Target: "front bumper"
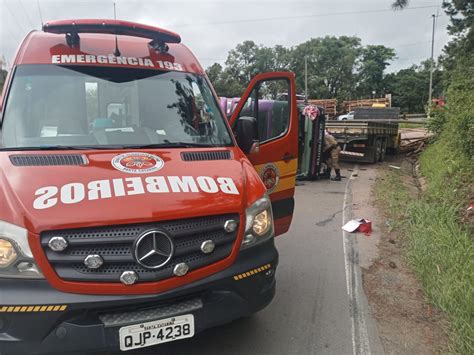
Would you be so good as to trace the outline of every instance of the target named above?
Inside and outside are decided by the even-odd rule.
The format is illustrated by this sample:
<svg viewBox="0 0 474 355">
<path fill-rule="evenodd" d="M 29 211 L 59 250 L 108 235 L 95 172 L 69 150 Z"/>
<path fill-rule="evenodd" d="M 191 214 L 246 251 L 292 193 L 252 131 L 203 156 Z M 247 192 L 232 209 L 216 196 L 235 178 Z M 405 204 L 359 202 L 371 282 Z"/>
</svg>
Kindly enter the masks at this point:
<svg viewBox="0 0 474 355">
<path fill-rule="evenodd" d="M 227 269 L 204 279 L 158 295 L 81 295 L 65 293 L 55 290 L 45 280 L 0 280 L 0 355 L 80 352 L 102 350 L 119 350 L 118 330 L 121 326 L 150 321 L 150 315 L 158 319 L 191 313 L 195 316 L 195 332 L 198 333 L 204 330 L 259 311 L 272 301 L 275 291 L 275 270 L 278 263 L 278 254 L 273 239 L 255 247 L 242 251 L 233 265 Z"/>
</svg>

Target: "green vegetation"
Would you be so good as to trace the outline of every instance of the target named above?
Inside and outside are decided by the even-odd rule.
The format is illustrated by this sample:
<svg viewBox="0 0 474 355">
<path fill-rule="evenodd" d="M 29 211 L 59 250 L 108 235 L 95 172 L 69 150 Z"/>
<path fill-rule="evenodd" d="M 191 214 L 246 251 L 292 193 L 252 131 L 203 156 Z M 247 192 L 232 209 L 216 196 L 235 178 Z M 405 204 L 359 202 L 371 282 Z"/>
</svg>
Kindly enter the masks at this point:
<svg viewBox="0 0 474 355">
<path fill-rule="evenodd" d="M 3 88 L 4 83 L 7 75 L 7 72 L 5 70 L 1 69 L 0 70 L 0 95 L 1 95 Z"/>
<path fill-rule="evenodd" d="M 399 128 L 423 128 L 426 124 L 427 123 L 421 122 L 419 123 L 399 123 Z"/>
<path fill-rule="evenodd" d="M 252 77 L 259 73 L 270 71 L 293 71 L 296 75 L 298 91 L 302 92 L 304 88 L 304 70 L 306 57 L 308 68 L 308 93 L 311 98 L 336 98 L 340 100 L 371 97 L 373 95 L 379 97 L 386 94 L 384 76 L 384 71 L 391 60 L 395 58 L 395 50 L 381 45 L 374 45 L 362 46 L 360 38 L 349 36 L 328 36 L 319 38 L 313 38 L 296 46 L 288 48 L 281 45 L 266 47 L 249 40 L 239 44 L 229 52 L 224 67 L 216 63 L 207 68 L 207 73 L 217 92 L 221 96 L 231 97 L 240 95 Z"/>
<path fill-rule="evenodd" d="M 474 8 L 469 0 L 443 1 L 443 7 L 452 20 L 448 32 L 455 37 L 445 48 L 442 60 L 444 80 L 444 84 L 447 89 L 447 107 L 435 109 L 433 118 L 429 121 L 427 126 L 435 135 L 434 140 L 420 157 L 420 171 L 426 182 L 425 190 L 417 198 L 413 198 L 403 182 L 403 172 L 389 172 L 387 178 L 377 184 L 376 190 L 377 196 L 385 201 L 394 221 L 392 225 L 404 239 L 407 258 L 418 276 L 429 299 L 447 314 L 450 320 L 450 349 L 453 353 L 466 354 L 474 354 L 474 223 L 465 214 L 466 208 L 474 199 L 474 78 L 472 74 L 474 69 Z M 407 6 L 408 1 L 397 1 L 397 5 Z"/>
<path fill-rule="evenodd" d="M 305 57 L 308 65 L 308 94 L 310 99 L 318 99 L 335 98 L 339 101 L 383 96 L 388 93 L 392 94 L 393 105 L 401 108 L 401 113 L 423 113 L 428 99 L 430 60 L 395 73 L 386 74 L 385 70 L 396 55 L 393 49 L 380 45 L 372 45 L 362 46 L 360 38 L 345 36 L 327 36 L 320 38 L 313 38 L 296 46 L 289 48 L 279 45 L 267 48 L 252 41 L 244 41 L 229 52 L 224 67 L 218 63 L 211 65 L 206 71 L 219 96 L 230 97 L 240 96 L 252 77 L 259 73 L 270 71 L 294 71 L 298 92 L 304 92 Z M 442 83 L 443 73 L 438 65 L 433 76 L 433 98 L 442 95 L 443 91 Z"/>
<path fill-rule="evenodd" d="M 474 89 L 474 77 L 471 73 L 474 68 L 474 8 L 465 0 L 444 2 L 444 6 L 453 23 L 448 29 L 455 39 L 446 47 L 443 62 L 448 106 L 434 110 L 434 116 L 428 123 L 428 128 L 436 134 L 434 140 L 420 157 L 420 172 L 427 182 L 424 191 L 415 199 L 408 192 L 400 172 L 390 172 L 385 180 L 377 184 L 377 195 L 388 204 L 388 208 L 394 220 L 393 226 L 406 241 L 405 248 L 407 258 L 418 276 L 429 299 L 447 314 L 450 320 L 450 349 L 453 353 L 466 354 L 474 354 L 474 223 L 465 216 L 466 207 L 474 200 Z"/>
<path fill-rule="evenodd" d="M 428 98 L 429 77 L 430 69 L 430 60 L 426 60 L 419 65 L 413 65 L 409 68 L 400 70 L 395 73 L 390 73 L 386 75 L 384 79 L 386 84 L 386 91 L 392 93 L 392 105 L 396 107 L 400 107 L 402 113 L 424 113 Z M 433 73 L 433 99 L 443 95 L 443 73 L 438 64 Z"/>
<path fill-rule="evenodd" d="M 444 311 L 450 319 L 450 349 L 453 353 L 466 354 L 474 354 L 474 246 L 468 227 L 459 223 L 459 202 L 453 195 L 459 194 L 453 184 L 446 188 L 446 197 L 438 193 L 431 197 L 427 191 L 418 199 L 414 199 L 402 181 L 402 173 L 390 171 L 384 180 L 378 183 L 376 192 L 379 197 L 385 201 L 387 210 L 393 220 L 391 227 L 403 238 L 407 260 L 413 268 L 422 284 L 426 294 L 430 301 Z M 431 168 L 443 169 L 443 162 L 437 159 L 432 163 L 427 164 Z M 431 190 L 433 185 L 429 184 Z"/>
</svg>

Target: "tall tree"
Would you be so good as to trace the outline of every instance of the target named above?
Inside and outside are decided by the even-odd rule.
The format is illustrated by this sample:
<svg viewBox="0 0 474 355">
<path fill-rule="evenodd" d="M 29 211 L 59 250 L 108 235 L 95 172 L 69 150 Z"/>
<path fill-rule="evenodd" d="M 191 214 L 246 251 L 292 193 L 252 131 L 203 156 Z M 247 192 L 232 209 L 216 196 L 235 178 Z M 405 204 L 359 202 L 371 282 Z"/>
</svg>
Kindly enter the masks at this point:
<svg viewBox="0 0 474 355">
<path fill-rule="evenodd" d="M 419 65 L 414 65 L 409 68 L 401 70 L 395 73 L 388 74 L 385 79 L 386 91 L 392 93 L 392 105 L 400 108 L 402 113 L 424 113 L 426 104 L 428 99 L 428 93 L 430 66 L 430 61 L 426 60 Z M 436 67 L 433 74 L 433 97 L 435 97 L 443 95 L 442 74 L 441 70 Z"/>
<path fill-rule="evenodd" d="M 474 4 L 472 0 L 454 0 L 452 1 L 443 1 L 443 7 L 445 11 L 450 17 L 451 23 L 448 27 L 448 32 L 453 36 L 453 40 L 446 45 L 444 49 L 444 54 L 442 57 L 442 62 L 447 71 L 446 79 L 447 83 L 451 83 L 451 72 L 455 69 L 457 65 L 464 65 L 468 70 L 472 70 L 472 64 L 467 63 L 474 57 Z"/>
<path fill-rule="evenodd" d="M 267 50 L 260 47 L 252 41 L 245 41 L 242 43 L 237 45 L 236 48 L 230 51 L 226 61 L 226 65 L 230 73 L 242 83 L 249 82 L 254 75 L 259 72 L 269 59 L 265 52 Z"/>
<path fill-rule="evenodd" d="M 308 66 L 308 95 L 312 98 L 346 98 L 351 92 L 354 85 L 356 62 L 361 50 L 359 38 L 344 36 L 338 37 L 327 36 L 323 38 L 314 38 L 295 47 L 292 54 L 293 60 L 291 66 L 292 71 L 296 74 L 297 85 L 299 90 L 303 90 L 304 86 L 304 67 L 305 57 L 307 58 Z"/>
<path fill-rule="evenodd" d="M 244 87 L 235 77 L 233 77 L 228 68 L 224 69 L 222 67 L 219 63 L 215 63 L 209 67 L 206 72 L 216 91 L 219 96 L 228 97 L 235 97 L 239 96 L 243 93 Z"/>
<path fill-rule="evenodd" d="M 360 97 L 369 97 L 373 94 L 380 96 L 385 93 L 384 86 L 385 86 L 384 79 L 384 72 L 390 62 L 395 56 L 395 51 L 391 48 L 386 47 L 382 45 L 368 45 L 367 47 L 363 48 L 361 52 L 360 65 L 358 73 L 358 78 L 357 95 Z"/>
<path fill-rule="evenodd" d="M 213 82 L 213 83 L 218 81 L 222 75 L 223 70 L 222 65 L 218 63 L 215 63 L 206 69 L 206 73 L 210 81 Z"/>
</svg>

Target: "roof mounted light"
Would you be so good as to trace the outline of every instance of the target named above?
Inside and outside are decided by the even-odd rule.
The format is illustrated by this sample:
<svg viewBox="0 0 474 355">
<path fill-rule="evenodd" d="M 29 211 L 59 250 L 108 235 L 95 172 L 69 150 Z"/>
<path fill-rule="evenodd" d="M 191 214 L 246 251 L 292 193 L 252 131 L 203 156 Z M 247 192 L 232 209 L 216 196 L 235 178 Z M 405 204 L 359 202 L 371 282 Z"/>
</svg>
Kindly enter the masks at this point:
<svg viewBox="0 0 474 355">
<path fill-rule="evenodd" d="M 86 19 L 78 20 L 64 20 L 47 22 L 43 26 L 43 31 L 48 33 L 65 34 L 68 45 L 73 46 L 79 45 L 79 33 L 96 33 L 118 35 L 123 35 L 151 39 L 150 46 L 156 50 L 166 51 L 167 47 L 166 43 L 181 43 L 181 37 L 177 34 L 173 32 L 156 27 L 141 24 L 127 21 L 116 20 Z"/>
</svg>

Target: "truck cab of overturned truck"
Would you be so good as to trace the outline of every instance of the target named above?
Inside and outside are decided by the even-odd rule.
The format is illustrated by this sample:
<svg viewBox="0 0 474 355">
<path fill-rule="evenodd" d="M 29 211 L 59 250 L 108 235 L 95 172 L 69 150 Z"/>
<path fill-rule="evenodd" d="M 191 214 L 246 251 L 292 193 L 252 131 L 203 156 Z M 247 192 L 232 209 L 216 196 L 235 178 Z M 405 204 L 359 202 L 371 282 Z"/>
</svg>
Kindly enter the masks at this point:
<svg viewBox="0 0 474 355">
<path fill-rule="evenodd" d="M 288 231 L 292 219 L 297 161 L 297 113 L 294 75 L 287 72 L 259 74 L 252 80 L 229 120 L 219 106 L 217 97 L 202 67 L 177 34 L 160 28 L 116 20 L 69 20 L 45 23 L 42 31 L 31 31 L 20 45 L 1 97 L 0 146 L 0 353 L 5 354 L 47 353 L 54 351 L 130 350 L 191 337 L 204 330 L 256 312 L 271 302 L 275 292 L 275 273 L 279 258 L 273 238 Z M 279 124 L 271 124 L 259 114 L 259 100 L 272 100 L 281 91 L 290 93 L 270 118 Z"/>
</svg>

